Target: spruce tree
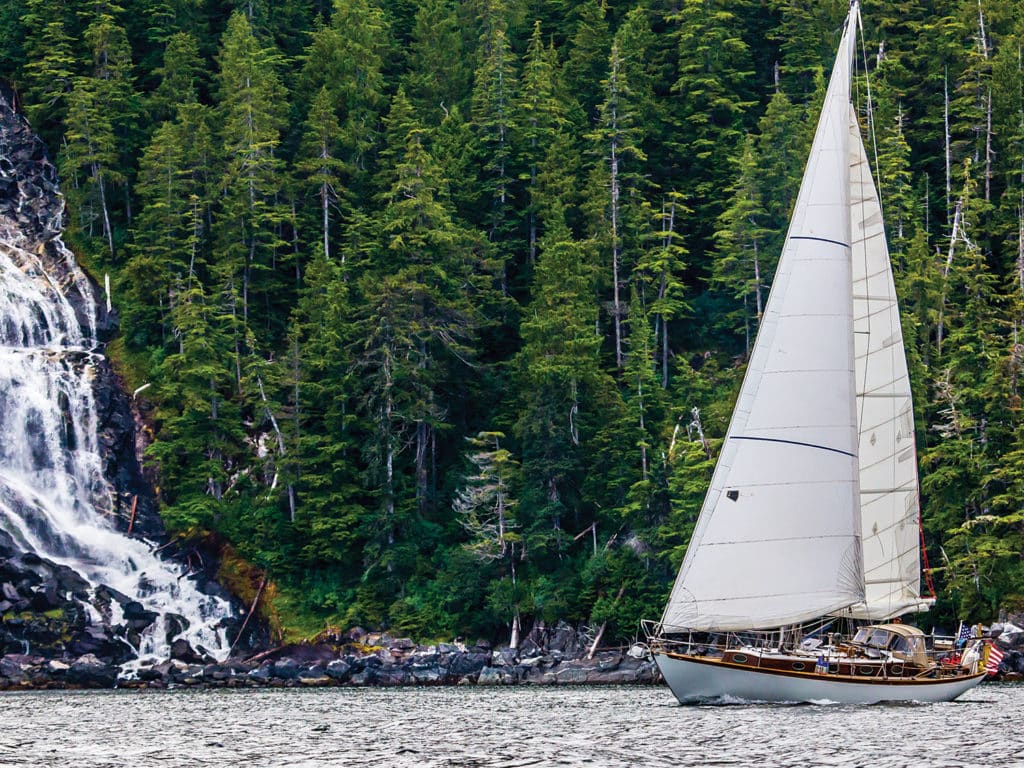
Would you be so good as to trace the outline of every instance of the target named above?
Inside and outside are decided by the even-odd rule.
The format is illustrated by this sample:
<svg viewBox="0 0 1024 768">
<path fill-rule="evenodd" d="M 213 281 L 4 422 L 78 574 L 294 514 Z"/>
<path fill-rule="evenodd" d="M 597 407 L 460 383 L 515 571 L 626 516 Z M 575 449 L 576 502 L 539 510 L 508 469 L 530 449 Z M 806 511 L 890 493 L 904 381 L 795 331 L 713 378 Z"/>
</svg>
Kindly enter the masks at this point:
<svg viewBox="0 0 1024 768">
<path fill-rule="evenodd" d="M 67 95 L 71 90 L 74 76 L 82 70 L 82 62 L 77 59 L 72 37 L 67 28 L 68 10 L 64 2 L 53 3 L 48 0 L 25 0 L 25 11 L 21 21 L 28 33 L 24 44 L 27 57 L 24 69 L 26 111 L 36 130 L 46 136 L 67 112 Z"/>
<path fill-rule="evenodd" d="M 362 301 L 356 312 L 352 350 L 353 368 L 360 382 L 360 410 L 373 432 L 364 447 L 368 483 L 380 501 L 377 509 L 366 517 L 367 549 L 373 561 L 385 567 L 387 589 L 395 589 L 401 569 L 410 567 L 416 532 L 423 518 L 436 510 L 434 478 L 436 469 L 433 447 L 447 426 L 452 403 L 448 403 L 444 383 L 471 373 L 467 365 L 474 357 L 473 342 L 478 320 L 476 308 L 467 299 L 474 286 L 483 291 L 491 277 L 479 274 L 476 239 L 454 222 L 443 177 L 425 144 L 425 131 L 412 115 L 411 107 L 400 88 L 385 125 L 389 144 L 384 155 L 382 209 L 377 225 L 383 240 L 370 254 L 358 286 Z M 412 447 L 411 461 L 404 449 Z"/>
<path fill-rule="evenodd" d="M 200 57 L 198 44 L 195 37 L 185 31 L 172 35 L 168 41 L 164 52 L 162 65 L 154 71 L 154 75 L 160 78 L 158 86 L 148 100 L 148 110 L 151 116 L 159 120 L 165 120 L 174 116 L 178 105 L 196 103 L 199 99 L 199 89 L 204 69 L 204 64 Z"/>
<path fill-rule="evenodd" d="M 779 254 L 769 252 L 768 213 L 763 206 L 758 161 L 755 149 L 755 137 L 748 135 L 737 163 L 737 179 L 732 188 L 731 202 L 720 218 L 716 237 L 719 255 L 714 263 L 712 277 L 715 286 L 737 300 L 732 311 L 723 313 L 723 319 L 733 333 L 742 331 L 748 356 L 762 317 L 775 262 Z"/>
<path fill-rule="evenodd" d="M 608 251 L 611 292 L 612 339 L 616 369 L 622 370 L 624 363 L 624 324 L 628 322 L 626 282 L 638 260 L 639 242 L 627 235 L 638 218 L 643 219 L 641 226 L 646 227 L 647 216 L 642 214 L 643 172 L 642 129 L 637 123 L 621 50 L 617 39 L 612 45 L 608 68 L 608 78 L 602 82 L 604 98 L 599 111 L 599 124 L 589 137 L 598 160 L 593 171 L 590 184 L 597 240 Z"/>
<path fill-rule="evenodd" d="M 671 354 L 669 324 L 683 317 L 690 309 L 686 299 L 687 288 L 684 281 L 687 253 L 682 234 L 686 219 L 692 212 L 686 207 L 680 193 L 670 192 L 663 197 L 660 210 L 652 215 L 653 221 L 646 246 L 643 250 L 635 270 L 635 279 L 639 287 L 639 293 L 649 317 L 653 319 L 654 344 L 661 371 L 660 380 L 663 389 L 669 387 L 669 361 Z"/>
<path fill-rule="evenodd" d="M 597 391 L 607 386 L 599 364 L 600 337 L 593 332 L 597 321 L 595 243 L 574 239 L 566 224 L 564 202 L 567 191 L 556 144 L 548 157 L 540 178 L 545 202 L 542 238 L 531 291 L 532 298 L 519 330 L 524 344 L 513 361 L 513 384 L 517 393 L 515 435 L 521 447 L 524 484 L 521 499 L 532 512 L 524 522 L 529 528 L 531 552 L 541 550 L 549 557 L 562 551 L 565 541 L 561 532 L 563 520 L 574 511 L 578 503 L 577 490 L 585 471 L 583 444 L 590 438 L 584 424 L 587 406 Z"/>
<path fill-rule="evenodd" d="M 409 46 L 409 66 L 401 81 L 410 101 L 428 126 L 439 123 L 442 116 L 457 108 L 468 113 L 472 77 L 473 73 L 464 43 L 464 32 L 460 27 L 457 4 L 451 0 L 428 0 L 418 5 Z"/>
<path fill-rule="evenodd" d="M 279 196 L 283 186 L 283 166 L 278 150 L 284 118 L 283 103 L 285 92 L 276 72 L 278 56 L 258 40 L 245 14 L 236 11 L 229 20 L 220 55 L 218 119 L 221 127 L 221 155 L 225 161 L 219 185 L 222 191 L 216 225 L 218 236 L 213 266 L 221 285 L 228 289 L 229 311 L 236 326 L 235 337 L 236 377 L 241 386 L 241 357 L 251 351 L 255 340 L 249 333 L 258 327 L 272 339 L 282 334 L 286 313 L 275 305 L 287 298 L 278 265 L 285 253 L 279 227 L 286 215 Z"/>
<path fill-rule="evenodd" d="M 383 9 L 373 0 L 335 1 L 329 25 L 316 29 L 303 55 L 304 61 L 300 81 L 307 98 L 314 97 L 323 87 L 328 90 L 332 107 L 336 111 L 341 129 L 338 139 L 340 149 L 339 158 L 349 165 L 351 175 L 358 175 L 372 168 L 372 159 L 379 146 L 380 118 L 387 105 L 385 72 L 391 44 L 389 23 Z"/>
<path fill-rule="evenodd" d="M 99 232 L 106 244 L 111 257 L 115 253 L 114 234 L 111 212 L 111 196 L 116 186 L 124 181 L 124 176 L 118 169 L 118 146 L 115 131 L 100 82 L 92 77 L 76 77 L 68 98 L 68 113 L 66 121 L 65 143 L 57 159 L 62 174 L 70 183 L 65 186 L 65 193 L 75 214 L 74 222 L 75 230 L 83 235 L 92 236 L 95 232 L 95 223 L 99 223 Z"/>
<path fill-rule="evenodd" d="M 540 165 L 550 149 L 556 135 L 567 128 L 564 101 L 558 85 L 558 60 L 556 51 L 545 42 L 540 23 L 536 22 L 529 42 L 524 65 L 521 88 L 516 107 L 517 119 L 522 140 L 520 144 L 522 174 L 526 185 L 525 205 L 527 220 L 528 262 L 531 266 L 536 259 L 539 234 L 538 223 L 537 178 Z"/>
<path fill-rule="evenodd" d="M 945 542 L 950 559 L 949 588 L 959 594 L 962 612 L 974 611 L 983 595 L 981 580 L 984 553 L 975 550 L 972 534 L 979 518 L 986 516 L 991 501 L 988 477 L 994 469 L 995 455 L 1008 427 L 1003 361 L 1005 349 L 1000 342 L 1000 324 L 996 314 L 997 298 L 994 278 L 976 241 L 976 208 L 984 205 L 976 196 L 977 184 L 968 161 L 964 170 L 964 183 L 958 205 L 958 243 L 954 243 L 946 281 L 946 325 L 949 333 L 938 353 L 934 391 L 934 428 L 939 438 L 921 457 L 926 471 L 921 482 L 930 526 L 954 534 Z"/>
<path fill-rule="evenodd" d="M 521 241 L 514 205 L 514 179 L 518 175 L 514 167 L 516 134 L 518 127 L 515 123 L 515 102 L 518 80 L 514 58 L 504 29 L 498 24 L 481 41 L 481 62 L 476 72 L 472 97 L 472 124 L 480 173 L 481 223 L 502 265 L 502 293 L 508 293 L 508 273 L 516 267 L 511 263 Z"/>
<path fill-rule="evenodd" d="M 518 649 L 521 625 L 521 611 L 517 570 L 517 564 L 524 556 L 522 540 L 515 514 L 517 503 L 512 490 L 518 467 L 510 452 L 499 443 L 506 436 L 500 432 L 481 432 L 467 439 L 471 447 L 465 457 L 474 470 L 465 478 L 453 501 L 453 510 L 470 538 L 464 546 L 483 562 L 501 562 L 502 577 L 510 582 L 502 592 L 513 596 L 511 616 L 504 617 L 510 622 L 510 648 Z"/>
<path fill-rule="evenodd" d="M 567 92 L 574 95 L 583 111 L 584 119 L 589 124 L 603 98 L 601 84 L 607 76 L 608 52 L 611 46 L 612 33 L 607 19 L 608 9 L 605 0 L 586 0 L 573 8 L 575 27 L 569 42 L 569 52 L 564 64 L 564 75 Z"/>
<path fill-rule="evenodd" d="M 343 180 L 343 175 L 352 169 L 339 156 L 337 141 L 341 131 L 332 103 L 330 92 L 325 85 L 313 100 L 306 123 L 302 146 L 296 168 L 316 196 L 320 215 L 320 247 L 325 258 L 331 261 L 333 229 L 332 222 L 343 207 L 347 208 L 351 205 Z"/>
<path fill-rule="evenodd" d="M 141 156 L 137 187 L 139 210 L 134 222 L 122 284 L 129 298 L 124 308 L 129 340 L 138 345 L 165 345 L 171 342 L 169 316 L 176 301 L 176 287 L 189 275 L 206 285 L 210 279 L 206 262 L 210 237 L 208 226 L 210 215 L 210 165 L 215 152 L 210 110 L 200 104 L 181 104 L 176 120 L 163 123 Z"/>
<path fill-rule="evenodd" d="M 175 288 L 176 300 L 169 320 L 176 343 L 174 350 L 163 359 L 154 372 L 156 390 L 165 405 L 157 412 L 161 425 L 160 438 L 147 449 L 163 480 L 165 508 L 163 513 L 173 527 L 180 530 L 192 528 L 209 529 L 217 526 L 224 511 L 222 501 L 231 486 L 228 467 L 240 460 L 243 436 L 237 407 L 232 396 L 232 378 L 223 361 L 230 353 L 230 341 L 219 319 L 215 301 L 211 302 L 196 274 L 190 273 L 178 278 Z"/>
<path fill-rule="evenodd" d="M 747 2 L 724 2 L 720 0 L 683 0 L 668 17 L 677 41 L 678 61 L 678 76 L 672 87 L 679 101 L 674 110 L 677 135 L 672 141 L 680 159 L 679 178 L 687 179 L 687 192 L 703 202 L 694 206 L 699 222 L 713 222 L 724 208 L 716 191 L 729 185 L 729 169 L 719 160 L 735 155 L 742 141 L 743 113 L 754 101 L 752 86 L 753 74 L 749 48 L 743 38 L 740 23 L 740 14 L 748 10 Z"/>
</svg>

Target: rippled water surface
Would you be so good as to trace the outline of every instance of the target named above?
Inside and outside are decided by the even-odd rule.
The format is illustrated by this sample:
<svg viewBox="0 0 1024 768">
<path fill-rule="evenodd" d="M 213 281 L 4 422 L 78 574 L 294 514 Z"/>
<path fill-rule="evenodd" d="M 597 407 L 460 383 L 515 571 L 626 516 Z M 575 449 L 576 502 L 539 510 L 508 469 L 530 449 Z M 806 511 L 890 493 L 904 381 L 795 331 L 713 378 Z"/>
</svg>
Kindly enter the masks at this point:
<svg viewBox="0 0 1024 768">
<path fill-rule="evenodd" d="M 0 694 L 0 766 L 113 766 L 135 768 L 183 766 L 329 766 L 510 768 L 514 766 L 872 766 L 1003 766 L 1024 764 L 1024 686 L 989 684 L 975 689 L 955 703 L 922 705 L 814 706 L 751 705 L 679 707 L 665 687 L 318 689 L 140 692 L 37 692 Z"/>
</svg>

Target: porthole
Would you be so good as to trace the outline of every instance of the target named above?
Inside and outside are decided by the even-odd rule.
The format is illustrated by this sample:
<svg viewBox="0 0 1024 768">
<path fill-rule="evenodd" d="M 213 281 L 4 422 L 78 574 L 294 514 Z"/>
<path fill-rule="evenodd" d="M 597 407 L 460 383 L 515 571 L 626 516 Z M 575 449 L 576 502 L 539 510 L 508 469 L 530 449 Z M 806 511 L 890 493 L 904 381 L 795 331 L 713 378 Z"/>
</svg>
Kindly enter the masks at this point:
<svg viewBox="0 0 1024 768">
<path fill-rule="evenodd" d="M 902 664 L 893 666 L 891 671 L 892 675 L 897 676 L 902 676 L 904 673 L 904 668 Z"/>
<path fill-rule="evenodd" d="M 747 662 L 749 658 L 743 654 L 736 654 L 732 657 L 734 662 L 742 664 Z"/>
<path fill-rule="evenodd" d="M 796 671 L 804 671 L 805 667 L 804 663 L 800 662 L 792 662 L 792 669 Z"/>
<path fill-rule="evenodd" d="M 865 675 L 875 675 L 877 670 L 873 667 L 867 666 L 861 666 L 859 669 L 860 674 Z"/>
</svg>

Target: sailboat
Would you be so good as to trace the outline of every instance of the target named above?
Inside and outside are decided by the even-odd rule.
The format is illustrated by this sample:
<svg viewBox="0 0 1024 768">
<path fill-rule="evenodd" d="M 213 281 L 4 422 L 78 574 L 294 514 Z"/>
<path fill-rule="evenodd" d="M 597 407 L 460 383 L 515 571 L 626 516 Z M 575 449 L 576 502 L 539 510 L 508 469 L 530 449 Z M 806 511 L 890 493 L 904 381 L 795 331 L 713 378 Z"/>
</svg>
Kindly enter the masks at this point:
<svg viewBox="0 0 1024 768">
<path fill-rule="evenodd" d="M 774 280 L 730 425 L 686 555 L 660 621 L 647 626 L 649 646 L 670 689 L 682 703 L 711 700 L 872 702 L 952 700 L 984 679 L 979 641 L 956 659 L 937 660 L 922 630 L 902 623 L 899 616 L 926 610 L 934 600 L 921 595 L 918 476 L 910 382 L 880 203 L 851 100 L 851 75 L 860 4 L 853 0 Z M 851 637 L 838 633 L 844 623 L 860 626 Z"/>
</svg>

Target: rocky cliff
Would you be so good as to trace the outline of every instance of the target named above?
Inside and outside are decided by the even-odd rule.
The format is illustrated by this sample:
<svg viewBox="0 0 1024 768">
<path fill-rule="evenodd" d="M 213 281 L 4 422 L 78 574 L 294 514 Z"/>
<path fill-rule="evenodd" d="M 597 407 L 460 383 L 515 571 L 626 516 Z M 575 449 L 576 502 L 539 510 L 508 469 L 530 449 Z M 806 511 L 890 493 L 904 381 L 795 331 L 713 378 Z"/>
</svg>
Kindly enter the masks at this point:
<svg viewBox="0 0 1024 768">
<path fill-rule="evenodd" d="M 108 310 L 96 283 L 85 274 L 61 239 L 65 210 L 56 170 L 41 142 L 0 92 L 0 604 L 0 654 L 27 654 L 71 668 L 84 656 L 102 666 L 119 665 L 138 657 L 167 658 L 172 642 L 185 639 L 194 655 L 227 655 L 226 631 L 232 612 L 223 594 L 211 597 L 197 588 L 182 566 L 157 557 L 155 550 L 164 533 L 151 487 L 145 479 L 136 450 L 136 428 L 129 399 L 102 350 L 117 331 L 117 314 Z"/>
</svg>

